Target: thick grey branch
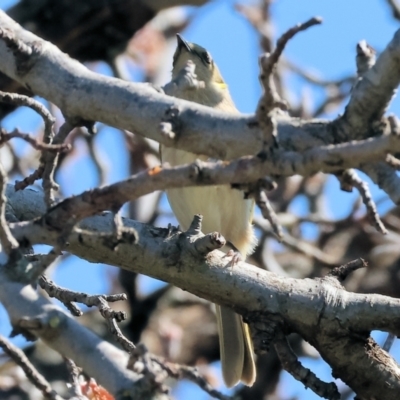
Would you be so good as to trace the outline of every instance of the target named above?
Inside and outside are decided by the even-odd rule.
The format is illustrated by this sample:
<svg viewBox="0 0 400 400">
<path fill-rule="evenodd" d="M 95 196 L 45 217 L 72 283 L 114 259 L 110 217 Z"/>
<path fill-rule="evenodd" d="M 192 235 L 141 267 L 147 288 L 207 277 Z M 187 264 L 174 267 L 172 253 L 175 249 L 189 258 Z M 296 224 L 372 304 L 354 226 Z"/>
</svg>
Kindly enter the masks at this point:
<svg viewBox="0 0 400 400">
<path fill-rule="evenodd" d="M 397 31 L 392 40 L 387 47 L 381 54 L 374 65 L 358 79 L 357 83 L 353 89 L 350 100 L 342 119 L 339 120 L 340 130 L 346 126 L 346 138 L 356 139 L 363 138 L 367 132 L 369 124 L 375 121 L 379 121 L 383 115 L 396 91 L 400 81 L 400 31 Z"/>
<path fill-rule="evenodd" d="M 2 27 L 0 45 L 0 70 L 41 96 L 58 105 L 67 117 L 91 121 L 100 121 L 117 128 L 126 129 L 156 140 L 166 145 L 217 158 L 230 159 L 249 154 L 257 154 L 262 149 L 263 135 L 254 116 L 234 115 L 219 112 L 203 106 L 164 95 L 145 84 L 137 84 L 99 75 L 90 71 L 82 65 L 68 57 L 51 44 L 24 30 L 4 13 L 0 11 L 0 22 Z M 366 73 L 355 89 L 344 118 L 333 124 L 316 120 L 306 122 L 283 115 L 276 115 L 278 140 L 282 150 L 300 153 L 311 148 L 317 151 L 320 146 L 347 141 L 358 136 L 361 129 L 363 137 L 376 135 L 373 118 L 379 118 L 388 103 L 399 80 L 397 70 L 399 47 L 398 33 L 372 69 Z M 374 164 L 372 169 L 363 168 L 389 195 L 396 204 L 400 201 L 399 182 L 392 167 L 382 164 Z M 163 127 L 171 117 L 172 109 L 178 128 L 175 139 L 165 134 Z M 290 170 L 290 160 L 287 160 L 286 171 Z M 288 173 L 281 170 L 275 174 L 279 175 Z M 292 169 L 292 174 L 303 172 Z M 360 117 L 360 111 L 367 113 Z"/>
<path fill-rule="evenodd" d="M 35 326 L 34 335 L 41 338 L 47 345 L 66 357 L 72 358 L 88 375 L 94 378 L 112 393 L 116 394 L 124 390 L 132 391 L 140 377 L 127 369 L 128 355 L 107 342 L 102 340 L 69 316 L 63 311 L 38 294 L 30 285 L 26 286 L 21 283 L 10 281 L 3 268 L 0 272 L 0 301 L 6 309 L 13 325 L 16 327 L 20 326 L 22 320 L 30 322 L 30 326 Z"/>
<path fill-rule="evenodd" d="M 118 209 L 126 202 L 155 191 L 188 186 L 256 182 L 268 173 L 280 173 L 288 176 L 298 172 L 307 175 L 317 172 L 320 168 L 326 171 L 335 171 L 352 165 L 358 160 L 359 164 L 365 160 L 383 159 L 389 150 L 400 148 L 400 136 L 391 135 L 363 141 L 322 148 L 318 151 L 311 149 L 302 154 L 296 153 L 285 153 L 273 154 L 270 160 L 264 160 L 259 157 L 246 157 L 230 162 L 204 162 L 199 160 L 195 163 L 176 167 L 157 167 L 137 174 L 123 181 L 107 186 L 86 191 L 79 195 L 65 199 L 50 209 L 42 218 L 41 223 L 59 231 L 64 230 L 83 218 L 105 210 Z M 37 220 L 29 223 L 36 224 Z"/>
<path fill-rule="evenodd" d="M 200 154 L 206 154 L 212 157 L 228 159 L 250 154 L 257 154 L 262 148 L 262 133 L 252 116 L 226 114 L 203 106 L 161 94 L 146 84 L 137 84 L 96 74 L 63 53 L 54 46 L 22 28 L 5 14 L 0 11 L 0 21 L 3 40 L 0 40 L 0 70 L 7 75 L 58 106 L 66 116 L 91 121 L 99 121 L 118 128 L 126 129 L 155 140 L 168 146 L 172 146 Z M 297 119 L 280 116 L 278 120 L 279 142 L 283 149 L 299 151 L 325 144 L 336 143 L 325 121 L 313 121 L 305 123 Z M 4 40 L 5 34 L 16 42 L 35 49 L 31 57 L 28 70 L 22 74 L 18 66 L 19 58 L 16 49 L 8 47 L 10 40 Z M 180 128 L 177 139 L 172 140 L 162 133 L 161 125 L 168 116 L 171 109 L 178 110 L 177 116 Z"/>
<path fill-rule="evenodd" d="M 282 277 L 241 262 L 232 267 L 228 267 L 230 259 L 217 249 L 206 256 L 194 253 L 194 247 L 188 233 L 183 234 L 177 230 L 156 228 L 125 219 L 123 224 L 138 231 L 139 242 L 131 246 L 121 242 L 116 251 L 110 249 L 100 232 L 113 232 L 113 217 L 111 212 L 82 221 L 79 232 L 72 232 L 68 238 L 68 251 L 93 262 L 104 262 L 166 281 L 216 303 L 227 306 L 244 315 L 257 331 L 258 322 L 271 318 L 291 331 L 297 332 L 314 346 L 331 365 L 335 374 L 352 387 L 361 397 L 367 393 L 378 398 L 397 399 L 400 388 L 400 367 L 369 338 L 368 332 L 374 329 L 388 331 L 400 335 L 400 300 L 384 296 L 349 293 L 342 288 L 336 278 L 331 276 L 323 279 L 297 279 Z M 17 239 L 35 243 L 56 244 L 58 239 L 58 233 L 42 224 L 21 223 L 11 224 L 12 232 Z M 44 204 L 39 202 L 40 194 L 32 192 L 10 192 L 9 202 L 17 217 L 22 219 L 23 215 L 18 213 L 19 209 L 29 210 L 31 215 L 44 212 Z M 21 312 L 8 306 L 9 311 L 13 314 Z M 373 387 L 368 386 L 374 381 Z"/>
</svg>

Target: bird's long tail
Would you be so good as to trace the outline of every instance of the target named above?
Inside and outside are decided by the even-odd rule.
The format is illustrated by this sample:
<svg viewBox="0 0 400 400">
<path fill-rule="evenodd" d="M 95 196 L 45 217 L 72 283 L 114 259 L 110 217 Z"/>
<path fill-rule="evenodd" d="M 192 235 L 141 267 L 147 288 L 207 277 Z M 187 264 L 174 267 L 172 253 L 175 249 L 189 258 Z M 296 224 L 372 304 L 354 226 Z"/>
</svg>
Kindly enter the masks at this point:
<svg viewBox="0 0 400 400">
<path fill-rule="evenodd" d="M 231 310 L 227 308 L 216 305 L 216 313 L 218 325 L 220 348 L 223 377 L 226 385 L 232 387 L 241 381 L 250 387 L 254 382 L 256 377 L 256 372 L 254 359 L 252 342 L 248 325 L 243 322 L 242 317 Z"/>
</svg>

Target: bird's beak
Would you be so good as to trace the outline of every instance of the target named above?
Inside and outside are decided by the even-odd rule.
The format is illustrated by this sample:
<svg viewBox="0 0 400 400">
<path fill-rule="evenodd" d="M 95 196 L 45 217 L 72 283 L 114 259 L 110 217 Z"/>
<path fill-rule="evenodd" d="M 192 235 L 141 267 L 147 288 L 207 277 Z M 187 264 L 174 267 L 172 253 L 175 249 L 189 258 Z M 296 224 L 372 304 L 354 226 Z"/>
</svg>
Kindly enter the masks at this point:
<svg viewBox="0 0 400 400">
<path fill-rule="evenodd" d="M 188 42 L 179 34 L 177 34 L 177 40 L 178 48 L 180 49 L 184 47 L 188 52 L 191 52 L 191 47 L 190 47 Z"/>
</svg>

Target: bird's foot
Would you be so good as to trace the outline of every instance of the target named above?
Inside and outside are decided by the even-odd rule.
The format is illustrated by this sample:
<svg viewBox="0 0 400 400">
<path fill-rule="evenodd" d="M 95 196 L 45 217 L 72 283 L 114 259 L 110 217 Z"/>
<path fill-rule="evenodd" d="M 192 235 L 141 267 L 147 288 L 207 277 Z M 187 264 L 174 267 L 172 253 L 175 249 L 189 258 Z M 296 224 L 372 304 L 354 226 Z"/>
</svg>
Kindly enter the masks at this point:
<svg viewBox="0 0 400 400">
<path fill-rule="evenodd" d="M 229 251 L 225 254 L 224 258 L 227 257 L 231 257 L 231 261 L 229 262 L 229 266 L 232 267 L 233 267 L 241 261 L 243 261 L 243 257 L 241 253 L 235 249 L 229 249 Z"/>
</svg>

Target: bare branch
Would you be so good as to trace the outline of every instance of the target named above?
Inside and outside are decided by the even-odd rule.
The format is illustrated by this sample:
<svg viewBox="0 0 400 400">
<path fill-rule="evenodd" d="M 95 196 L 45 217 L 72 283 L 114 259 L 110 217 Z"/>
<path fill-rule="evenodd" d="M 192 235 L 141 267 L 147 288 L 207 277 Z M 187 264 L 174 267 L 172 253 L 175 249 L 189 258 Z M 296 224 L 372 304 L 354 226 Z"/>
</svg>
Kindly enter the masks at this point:
<svg viewBox="0 0 400 400">
<path fill-rule="evenodd" d="M 284 235 L 283 234 L 282 228 L 274 211 L 264 190 L 260 190 L 254 199 L 256 203 L 260 209 L 263 216 L 265 218 L 269 221 L 277 238 L 281 241 Z"/>
<path fill-rule="evenodd" d="M 377 230 L 383 234 L 387 234 L 387 231 L 379 216 L 375 203 L 373 200 L 367 183 L 363 181 L 353 169 L 346 169 L 340 177 L 341 182 L 345 185 L 348 185 L 350 188 L 355 187 L 357 188 L 362 198 L 364 205 L 366 206 L 367 212 L 374 224 Z"/>
<path fill-rule="evenodd" d="M 389 333 L 386 339 L 382 348 L 386 351 L 389 352 L 393 344 L 395 339 L 396 339 L 396 336 L 391 333 Z"/>
<path fill-rule="evenodd" d="M 65 115 L 91 121 L 99 120 L 113 126 L 130 130 L 154 139 L 164 144 L 197 153 L 206 154 L 213 157 L 230 159 L 245 154 L 258 154 L 263 147 L 263 131 L 254 124 L 254 117 L 230 115 L 182 100 L 162 95 L 147 85 L 133 84 L 95 74 L 69 59 L 52 45 L 25 31 L 2 13 L 0 17 L 2 25 L 8 30 L 7 40 L 0 42 L 1 70 L 16 80 L 23 80 L 15 66 L 18 61 L 18 50 L 23 57 L 27 53 L 14 46 L 11 52 L 6 49 L 16 41 L 29 47 L 29 43 L 35 43 L 30 63 L 29 75 L 24 75 L 33 91 L 61 107 Z M 350 102 L 345 115 L 338 124 L 329 124 L 323 121 L 314 121 L 306 122 L 286 117 L 277 117 L 277 131 L 279 143 L 282 149 L 293 150 L 300 152 L 326 144 L 342 142 L 359 135 L 360 130 L 364 136 L 373 136 L 376 130 L 363 113 L 361 120 L 367 123 L 357 126 L 357 112 L 364 107 L 360 102 L 365 94 L 371 107 L 378 101 L 386 106 L 400 80 L 398 65 L 400 58 L 399 32 L 378 59 L 375 65 L 356 86 Z M 377 164 L 370 168 L 366 164 L 363 168 L 391 197 L 395 203 L 400 202 L 400 184 L 394 170 L 386 164 Z M 179 120 L 179 132 L 174 132 L 179 136 L 172 142 L 159 127 L 172 108 L 178 112 L 174 120 Z M 48 83 L 49 79 L 60 83 L 55 91 Z M 374 80 L 369 75 L 373 69 Z M 49 50 L 38 52 L 38 48 Z M 352 106 L 355 101 L 360 107 Z M 378 86 L 371 83 L 380 81 Z M 91 88 L 89 95 L 86 86 Z"/>
<path fill-rule="evenodd" d="M 315 25 L 323 23 L 321 17 L 314 17 L 304 23 L 299 24 L 285 32 L 282 36 L 278 39 L 276 49 L 272 53 L 268 62 L 268 66 L 265 66 L 266 72 L 268 74 L 270 74 L 274 68 L 280 57 L 289 40 L 295 36 L 296 34 L 309 28 Z"/>
<path fill-rule="evenodd" d="M 53 205 L 55 200 L 55 196 L 54 192 L 58 190 L 58 186 L 54 180 L 54 173 L 57 165 L 58 157 L 58 153 L 54 153 L 46 152 L 48 153 L 43 153 L 40 161 L 40 165 L 39 169 L 43 169 L 43 173 L 42 175 L 43 179 L 42 184 L 45 194 L 46 203 L 49 208 Z M 75 126 L 68 121 L 66 121 L 60 128 L 58 132 L 50 142 L 55 145 L 60 145 L 64 142 L 68 135 Z"/>
<path fill-rule="evenodd" d="M 10 358 L 12 358 L 16 364 L 22 368 L 30 382 L 41 391 L 45 399 L 52 400 L 63 400 L 51 387 L 49 383 L 36 369 L 31 363 L 22 350 L 15 346 L 4 337 L 0 334 L 0 346 L 6 354 L 8 354 Z"/>
<path fill-rule="evenodd" d="M 24 189 L 30 185 L 34 184 L 37 180 L 41 179 L 43 174 L 44 168 L 44 166 L 39 166 L 39 168 L 37 169 L 31 174 L 27 177 L 20 181 L 17 180 L 15 183 L 15 189 L 16 191 Z"/>
<path fill-rule="evenodd" d="M 333 276 L 337 278 L 340 282 L 342 282 L 353 272 L 361 268 L 366 268 L 368 264 L 361 258 L 360 258 L 333 269 L 329 274 L 329 276 Z"/>
<path fill-rule="evenodd" d="M 271 113 L 276 108 L 284 110 L 288 109 L 287 103 L 281 100 L 276 90 L 273 76 L 279 59 L 288 41 L 297 33 L 308 28 L 313 25 L 321 23 L 321 19 L 314 18 L 301 25 L 300 24 L 284 33 L 278 41 L 276 49 L 270 54 L 265 54 L 260 57 L 260 65 L 262 72 L 260 76 L 260 80 L 264 88 L 264 92 L 257 107 L 256 116 L 260 127 L 263 133 L 264 142 L 263 147 L 263 151 L 268 151 L 277 146 L 277 131 L 276 122 Z"/>
<path fill-rule="evenodd" d="M 71 313 L 73 315 L 78 317 L 83 315 L 82 311 L 74 304 L 77 302 L 87 305 L 89 307 L 96 306 L 103 318 L 107 321 L 110 331 L 116 338 L 116 339 L 129 354 L 136 348 L 134 344 L 125 337 L 116 323 L 126 319 L 126 312 L 112 310 L 108 304 L 108 302 L 114 302 L 128 299 L 125 294 L 101 295 L 88 295 L 85 293 L 79 293 L 59 286 L 45 276 L 41 276 L 38 282 L 42 289 L 51 297 L 56 298 L 64 304 Z"/>
<path fill-rule="evenodd" d="M 400 20 L 400 5 L 398 4 L 398 0 L 386 0 L 389 6 L 391 7 L 392 11 L 393 17 L 399 20 Z"/>
<path fill-rule="evenodd" d="M 29 331 L 33 337 L 39 337 L 50 347 L 64 356 L 71 358 L 90 376 L 95 378 L 99 382 L 111 393 L 115 395 L 121 391 L 125 391 L 134 397 L 143 398 L 143 389 L 138 383 L 141 377 L 126 369 L 128 358 L 126 354 L 109 343 L 101 339 L 70 317 L 63 311 L 38 294 L 31 286 L 9 280 L 4 269 L 0 269 L 0 300 L 6 309 L 9 315 L 14 328 L 17 332 L 23 330 Z M 87 357 L 88 350 L 92 356 Z"/>
<path fill-rule="evenodd" d="M 5 171 L 0 161 L 0 241 L 3 251 L 5 251 L 7 255 L 10 255 L 12 251 L 19 247 L 18 243 L 13 236 L 9 228 L 5 217 L 6 197 L 7 177 Z"/>
<path fill-rule="evenodd" d="M 51 209 L 48 214 L 43 217 L 43 222 L 56 229 L 63 230 L 67 227 L 72 227 L 80 219 L 117 206 L 119 207 L 126 202 L 154 191 L 186 186 L 228 184 L 232 182 L 242 183 L 253 182 L 263 177 L 267 173 L 273 174 L 278 171 L 283 175 L 292 175 L 296 173 L 307 175 L 317 172 L 315 169 L 318 164 L 323 165 L 325 170 L 332 171 L 346 167 L 348 163 L 354 164 L 356 159 L 360 162 L 378 159 L 388 152 L 400 150 L 400 137 L 391 135 L 378 138 L 336 146 L 329 146 L 323 151 L 310 150 L 302 154 L 286 154 L 281 159 L 275 154 L 271 161 L 265 160 L 258 157 L 245 157 L 236 161 L 228 162 L 205 162 L 199 161 L 190 165 L 175 167 L 158 167 L 139 173 L 128 179 L 108 186 L 87 191 L 78 196 L 69 198 L 61 202 Z M 69 210 L 74 210 L 73 214 Z"/>
<path fill-rule="evenodd" d="M 66 385 L 70 386 L 69 387 L 69 391 L 72 395 L 74 397 L 79 400 L 84 400 L 88 399 L 82 394 L 82 392 L 79 380 L 80 370 L 76 365 L 73 360 L 72 360 L 68 358 L 64 358 L 68 370 L 70 375 L 70 383 Z"/>
<path fill-rule="evenodd" d="M 308 388 L 312 390 L 321 397 L 331 400 L 339 400 L 341 397 L 339 392 L 335 383 L 326 383 L 322 381 L 310 370 L 302 366 L 297 357 L 292 350 L 286 337 L 281 332 L 275 342 L 275 348 L 285 370 L 289 372 L 293 377 L 303 383 Z"/>
<path fill-rule="evenodd" d="M 361 77 L 375 64 L 376 60 L 376 52 L 364 39 L 357 44 L 357 55 L 356 59 L 357 71 L 357 77 Z"/>
<path fill-rule="evenodd" d="M 376 329 L 400 334 L 398 324 L 400 300 L 373 294 L 359 294 L 346 292 L 332 276 L 321 279 L 295 279 L 276 275 L 239 261 L 236 265 L 228 268 L 229 262 L 223 253 L 216 250 L 206 255 L 200 253 L 195 257 L 193 242 L 199 239 L 188 234 L 182 235 L 179 231 L 153 228 L 132 221 L 124 220 L 124 224 L 135 228 L 140 236 L 136 246 L 121 244 L 118 251 L 112 251 L 95 235 L 86 234 L 85 230 L 112 231 L 112 214 L 108 213 L 83 221 L 79 233 L 71 232 L 68 238 L 68 249 L 75 254 L 95 262 L 100 260 L 139 273 L 145 273 L 178 286 L 218 304 L 229 306 L 239 313 L 243 313 L 249 322 L 268 320 L 272 315 L 279 316 L 281 323 L 290 323 L 290 331 L 297 332 L 314 346 L 333 367 L 335 374 L 361 394 L 366 390 L 360 383 L 374 380 L 373 388 L 367 385 L 369 396 L 373 389 L 385 394 L 385 399 L 395 400 L 398 393 L 398 365 L 367 337 L 364 333 Z M 58 232 L 40 224 L 31 225 L 24 223 L 12 224 L 14 235 L 18 238 L 23 237 L 30 242 L 52 244 L 58 240 Z M 351 345 L 352 353 L 360 362 L 348 363 L 348 355 L 342 354 Z M 386 372 L 382 374 L 382 368 L 386 368 Z M 316 330 L 322 334 L 315 335 Z M 355 367 L 358 372 L 353 375 Z"/>
<path fill-rule="evenodd" d="M 56 153 L 70 150 L 70 144 L 62 144 L 58 145 L 48 144 L 42 142 L 32 137 L 28 134 L 20 132 L 16 129 L 8 134 L 4 129 L 0 129 L 0 146 L 5 142 L 10 140 L 14 138 L 19 138 L 29 143 L 34 149 L 43 151 L 46 150 L 50 152 L 56 152 Z"/>
<path fill-rule="evenodd" d="M 106 319 L 116 319 L 118 323 L 127 318 L 124 312 L 115 312 L 108 306 L 107 302 L 112 302 L 126 300 L 127 298 L 125 294 L 106 295 L 88 295 L 85 293 L 81 293 L 60 287 L 44 275 L 39 278 L 39 284 L 44 291 L 51 297 L 57 298 L 60 301 L 67 307 L 74 316 L 81 316 L 82 312 L 72 303 L 77 302 L 87 305 L 89 307 L 94 306 L 98 308 L 102 316 Z"/>
<path fill-rule="evenodd" d="M 45 130 L 45 143 L 48 143 L 46 139 L 51 134 L 55 120 L 49 111 L 39 102 L 31 97 L 15 93 L 6 93 L 0 91 L 0 101 L 8 104 L 12 104 L 16 106 L 25 106 L 30 108 L 37 112 L 44 120 Z M 4 39 L 4 30 L 0 34 Z"/>
<path fill-rule="evenodd" d="M 399 62 L 400 64 L 400 31 L 397 31 L 392 40 L 387 47 L 380 55 L 376 62 L 370 69 L 366 70 L 353 89 L 348 105 L 342 118 L 338 119 L 337 124 L 338 131 L 345 129 L 347 138 L 356 139 L 365 138 L 368 130 L 368 126 L 373 121 L 379 121 L 382 117 L 394 95 L 400 82 Z M 362 48 L 365 48 L 365 52 L 369 51 L 369 58 L 373 63 L 373 56 L 366 43 Z M 359 44 L 357 49 L 362 49 Z M 384 70 L 385 75 L 382 74 Z"/>
<path fill-rule="evenodd" d="M 212 397 L 221 400 L 231 400 L 233 399 L 229 396 L 224 395 L 212 387 L 198 372 L 197 368 L 171 363 L 158 357 L 152 356 L 152 360 L 160 365 L 160 367 L 166 371 L 170 377 L 178 380 L 181 379 L 186 379 L 194 383 L 207 393 Z"/>
<path fill-rule="evenodd" d="M 29 74 L 29 84 L 33 91 L 60 107 L 65 115 L 79 117 L 85 120 L 102 122 L 115 127 L 128 130 L 155 140 L 168 146 L 174 145 L 178 148 L 200 154 L 204 154 L 217 158 L 229 159 L 248 154 L 257 154 L 262 148 L 263 137 L 260 129 L 254 125 L 254 116 L 231 115 L 179 99 L 162 95 L 149 85 L 130 83 L 96 74 L 68 58 L 55 47 L 24 30 L 2 12 L 0 16 L 2 25 L 20 39 L 29 43 L 34 42 L 46 50 L 35 56 L 35 60 Z M 303 122 L 286 118 L 277 118 L 278 139 L 281 147 L 287 150 L 302 151 L 307 148 L 314 148 L 321 145 L 338 142 L 326 122 L 320 121 Z M 179 137 L 173 143 L 162 133 L 160 126 L 171 109 L 177 110 L 180 123 Z M 0 40 L 1 70 L 16 80 L 21 80 L 15 69 L 15 57 L 7 49 L 7 45 Z M 59 81 L 58 89 L 53 89 L 48 81 Z M 90 94 L 85 88 L 90 86 Z M 383 75 L 388 71 L 382 70 Z"/>
</svg>

